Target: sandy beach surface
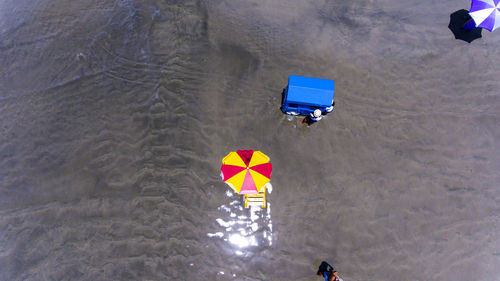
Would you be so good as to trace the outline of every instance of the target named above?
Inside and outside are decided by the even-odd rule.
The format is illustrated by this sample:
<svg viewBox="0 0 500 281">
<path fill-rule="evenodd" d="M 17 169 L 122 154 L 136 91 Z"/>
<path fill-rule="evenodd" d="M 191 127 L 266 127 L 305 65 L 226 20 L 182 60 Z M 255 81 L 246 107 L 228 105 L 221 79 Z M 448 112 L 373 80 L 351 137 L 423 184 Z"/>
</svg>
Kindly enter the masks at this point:
<svg viewBox="0 0 500 281">
<path fill-rule="evenodd" d="M 52 1 L 0 0 L 0 280 L 321 280 L 315 274 L 322 259 L 332 263 L 344 281 L 469 280 L 499 281 L 500 271 L 500 32 L 482 31 L 483 37 L 469 44 L 455 39 L 448 26 L 452 12 L 470 8 L 470 1 L 365 0 L 333 1 L 240 0 L 222 1 L 128 0 Z M 219 179 L 221 160 L 230 150 L 253 149 L 266 153 L 274 164 L 267 209 L 243 209 L 240 196 L 234 193 Z M 309 128 L 280 112 L 281 92 L 291 74 L 335 80 L 336 111 Z"/>
</svg>

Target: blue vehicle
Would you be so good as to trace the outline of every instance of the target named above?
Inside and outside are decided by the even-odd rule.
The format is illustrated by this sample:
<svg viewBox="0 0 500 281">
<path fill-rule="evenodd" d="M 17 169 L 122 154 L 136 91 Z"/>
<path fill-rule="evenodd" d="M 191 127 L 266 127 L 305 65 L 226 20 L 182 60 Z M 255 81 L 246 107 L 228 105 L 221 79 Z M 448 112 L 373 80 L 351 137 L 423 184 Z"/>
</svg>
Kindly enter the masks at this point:
<svg viewBox="0 0 500 281">
<path fill-rule="evenodd" d="M 290 75 L 287 87 L 283 90 L 282 104 L 281 109 L 284 113 L 292 115 L 308 115 L 316 109 L 320 109 L 325 114 L 333 110 L 334 92 L 334 81 L 325 79 L 313 78 L 300 76 Z"/>
</svg>

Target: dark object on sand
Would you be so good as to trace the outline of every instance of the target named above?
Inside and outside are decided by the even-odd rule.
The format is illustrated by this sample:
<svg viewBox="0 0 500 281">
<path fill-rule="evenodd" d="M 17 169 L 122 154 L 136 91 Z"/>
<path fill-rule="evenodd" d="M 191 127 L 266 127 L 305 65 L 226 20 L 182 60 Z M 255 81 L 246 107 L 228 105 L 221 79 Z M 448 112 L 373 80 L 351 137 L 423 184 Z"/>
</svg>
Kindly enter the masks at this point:
<svg viewBox="0 0 500 281">
<path fill-rule="evenodd" d="M 322 261 L 317 272 L 317 275 L 323 277 L 325 281 L 343 281 L 339 276 L 337 271 L 329 264 L 325 261 Z"/>
<path fill-rule="evenodd" d="M 456 39 L 459 39 L 470 43 L 476 39 L 483 37 L 481 36 L 482 28 L 475 28 L 471 30 L 467 30 L 463 27 L 472 19 L 466 9 L 462 9 L 455 12 L 450 15 L 450 19 L 449 28 L 453 33 Z"/>
<path fill-rule="evenodd" d="M 328 272 L 333 272 L 334 270 L 333 266 L 332 266 L 325 261 L 322 261 L 318 269 L 317 274 L 323 276 L 323 273 Z"/>
</svg>

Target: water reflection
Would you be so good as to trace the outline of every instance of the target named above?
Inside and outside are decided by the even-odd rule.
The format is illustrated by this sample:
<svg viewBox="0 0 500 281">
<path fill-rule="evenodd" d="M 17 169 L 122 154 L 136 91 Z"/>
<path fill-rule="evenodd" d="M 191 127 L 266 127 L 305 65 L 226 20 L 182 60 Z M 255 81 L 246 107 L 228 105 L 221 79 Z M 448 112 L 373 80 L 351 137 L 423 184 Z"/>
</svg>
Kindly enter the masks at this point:
<svg viewBox="0 0 500 281">
<path fill-rule="evenodd" d="M 243 200 L 242 196 L 230 190 L 226 190 L 226 196 L 235 199 L 229 203 L 219 206 L 218 209 L 221 213 L 221 217 L 217 218 L 216 221 L 220 227 L 220 230 L 212 233 L 207 233 L 207 236 L 222 239 L 230 244 L 234 248 L 237 255 L 245 255 L 247 251 L 256 247 L 266 247 L 272 245 L 272 229 L 271 206 L 269 199 L 269 195 L 272 191 L 272 187 L 269 183 L 267 189 L 268 195 L 265 209 L 259 206 L 251 205 L 247 209 L 243 208 Z"/>
</svg>

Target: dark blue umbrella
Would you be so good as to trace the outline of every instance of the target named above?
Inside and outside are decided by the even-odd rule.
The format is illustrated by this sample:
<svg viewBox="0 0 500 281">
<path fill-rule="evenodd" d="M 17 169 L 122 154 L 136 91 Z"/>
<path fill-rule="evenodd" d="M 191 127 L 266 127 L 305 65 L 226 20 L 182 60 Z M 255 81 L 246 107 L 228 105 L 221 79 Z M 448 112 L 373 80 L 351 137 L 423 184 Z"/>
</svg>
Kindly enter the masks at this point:
<svg viewBox="0 0 500 281">
<path fill-rule="evenodd" d="M 500 0 L 472 0 L 471 7 L 469 14 L 473 19 L 475 23 L 476 27 L 480 27 L 489 30 L 490 32 L 494 30 L 500 26 Z"/>
<path fill-rule="evenodd" d="M 476 39 L 483 37 L 481 36 L 482 28 L 476 28 L 474 22 L 468 13 L 468 11 L 464 9 L 460 10 L 456 11 L 450 15 L 450 22 L 448 27 L 453 33 L 456 39 L 463 40 L 470 43 Z"/>
</svg>

